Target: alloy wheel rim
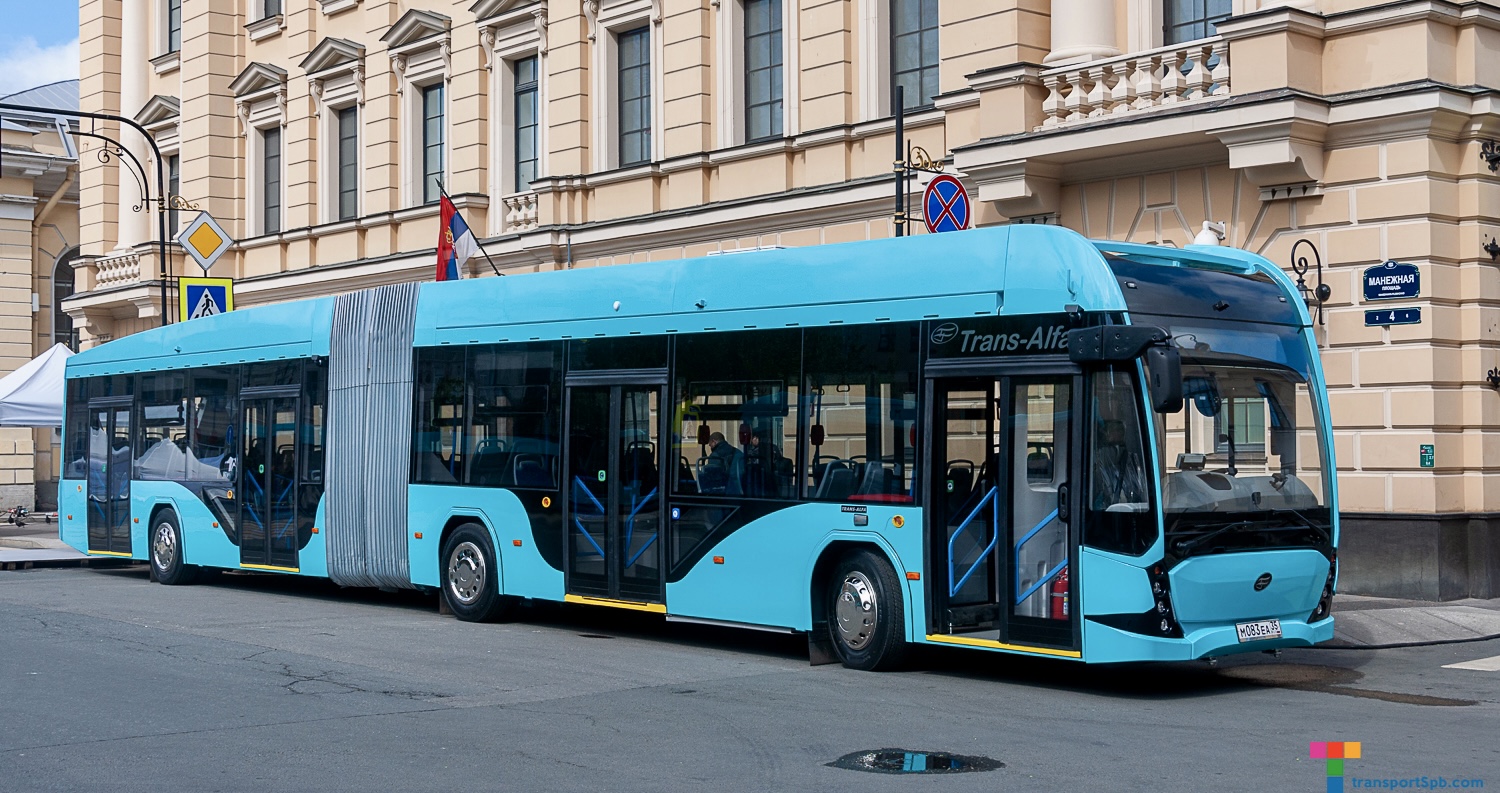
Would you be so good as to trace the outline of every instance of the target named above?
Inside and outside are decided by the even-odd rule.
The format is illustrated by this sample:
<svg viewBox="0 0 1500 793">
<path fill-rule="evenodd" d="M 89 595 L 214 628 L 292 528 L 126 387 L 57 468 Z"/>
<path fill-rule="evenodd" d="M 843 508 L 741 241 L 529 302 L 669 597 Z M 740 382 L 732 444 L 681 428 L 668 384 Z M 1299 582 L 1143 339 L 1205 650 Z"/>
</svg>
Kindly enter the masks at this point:
<svg viewBox="0 0 1500 793">
<path fill-rule="evenodd" d="M 448 563 L 448 588 L 451 595 L 461 604 L 469 605 L 477 601 L 482 592 L 486 576 L 486 567 L 483 555 L 478 547 L 473 542 L 465 541 L 456 546 L 451 553 Z"/>
<path fill-rule="evenodd" d="M 845 576 L 837 600 L 835 609 L 836 623 L 842 641 L 849 649 L 857 651 L 864 649 L 872 640 L 878 623 L 879 615 L 878 601 L 871 580 L 863 572 L 853 571 Z"/>
<path fill-rule="evenodd" d="M 162 522 L 156 528 L 152 546 L 153 557 L 158 569 L 167 570 L 175 557 L 175 537 L 170 523 Z"/>
</svg>

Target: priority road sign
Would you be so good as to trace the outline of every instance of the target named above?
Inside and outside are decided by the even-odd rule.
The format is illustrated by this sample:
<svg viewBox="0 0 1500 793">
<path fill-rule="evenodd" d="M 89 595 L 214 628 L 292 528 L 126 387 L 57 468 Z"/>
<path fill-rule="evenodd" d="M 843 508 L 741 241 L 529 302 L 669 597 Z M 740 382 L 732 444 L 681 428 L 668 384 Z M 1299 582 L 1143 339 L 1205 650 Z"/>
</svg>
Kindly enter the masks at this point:
<svg viewBox="0 0 1500 793">
<path fill-rule="evenodd" d="M 941 174 L 934 177 L 925 190 L 923 198 L 924 221 L 929 233 L 963 230 L 969 227 L 971 216 L 971 204 L 966 190 L 956 177 L 946 174 Z"/>
<path fill-rule="evenodd" d="M 179 281 L 179 316 L 182 321 L 220 314 L 233 310 L 233 280 L 228 278 L 194 277 L 181 277 Z"/>
<path fill-rule="evenodd" d="M 183 227 L 175 239 L 200 266 L 206 274 L 217 260 L 235 241 L 211 216 L 208 212 L 203 211 Z"/>
</svg>

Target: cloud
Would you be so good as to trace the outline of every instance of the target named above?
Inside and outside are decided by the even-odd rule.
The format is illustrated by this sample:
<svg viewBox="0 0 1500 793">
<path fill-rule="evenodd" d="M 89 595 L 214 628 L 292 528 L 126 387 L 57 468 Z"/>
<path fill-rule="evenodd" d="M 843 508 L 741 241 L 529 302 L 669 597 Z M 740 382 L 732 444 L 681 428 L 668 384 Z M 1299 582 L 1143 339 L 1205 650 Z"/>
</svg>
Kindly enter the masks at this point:
<svg viewBox="0 0 1500 793">
<path fill-rule="evenodd" d="M 34 38 L 28 36 L 17 39 L 8 49 L 0 51 L 0 97 L 45 84 L 79 77 L 79 42 L 77 37 L 70 41 L 40 48 Z"/>
</svg>

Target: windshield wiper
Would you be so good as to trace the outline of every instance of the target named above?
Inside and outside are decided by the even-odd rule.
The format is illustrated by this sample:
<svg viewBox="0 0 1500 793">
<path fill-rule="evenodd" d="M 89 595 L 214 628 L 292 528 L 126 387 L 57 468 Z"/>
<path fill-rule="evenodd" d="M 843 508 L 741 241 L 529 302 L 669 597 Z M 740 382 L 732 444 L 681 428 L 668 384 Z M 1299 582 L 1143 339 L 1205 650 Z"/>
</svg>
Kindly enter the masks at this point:
<svg viewBox="0 0 1500 793">
<path fill-rule="evenodd" d="M 1258 521 L 1244 520 L 1230 523 L 1200 536 L 1187 540 L 1179 540 L 1174 545 L 1178 553 L 1183 555 L 1207 541 L 1232 530 L 1256 525 Z"/>
<path fill-rule="evenodd" d="M 1294 508 L 1271 509 L 1273 515 L 1290 514 L 1300 520 L 1306 527 L 1311 529 L 1318 533 L 1325 542 L 1331 542 L 1330 526 L 1326 528 Z"/>
</svg>

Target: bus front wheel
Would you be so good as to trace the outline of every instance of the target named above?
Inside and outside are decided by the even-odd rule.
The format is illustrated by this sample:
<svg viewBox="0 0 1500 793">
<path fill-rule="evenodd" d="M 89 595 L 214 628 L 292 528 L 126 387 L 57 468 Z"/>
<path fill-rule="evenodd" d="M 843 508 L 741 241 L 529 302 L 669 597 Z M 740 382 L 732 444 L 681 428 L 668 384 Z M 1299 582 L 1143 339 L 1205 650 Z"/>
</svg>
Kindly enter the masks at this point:
<svg viewBox="0 0 1500 793">
<path fill-rule="evenodd" d="M 183 553 L 179 523 L 174 511 L 170 509 L 163 509 L 156 516 L 152 523 L 153 527 L 150 542 L 152 570 L 156 581 L 166 585 L 183 585 L 193 583 L 198 577 L 199 568 L 186 564 L 183 560 Z"/>
<path fill-rule="evenodd" d="M 475 622 L 493 621 L 503 617 L 509 601 L 498 593 L 498 561 L 486 529 L 478 523 L 466 523 L 455 528 L 444 544 L 442 555 L 442 595 L 453 614 L 461 620 Z"/>
<path fill-rule="evenodd" d="M 905 616 L 900 582 L 890 564 L 880 555 L 868 550 L 862 550 L 846 555 L 835 568 L 828 582 L 827 624 L 831 642 L 838 656 L 846 667 L 871 671 L 884 671 L 898 668 L 904 659 L 907 648 L 904 635 Z"/>
</svg>

